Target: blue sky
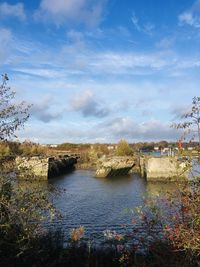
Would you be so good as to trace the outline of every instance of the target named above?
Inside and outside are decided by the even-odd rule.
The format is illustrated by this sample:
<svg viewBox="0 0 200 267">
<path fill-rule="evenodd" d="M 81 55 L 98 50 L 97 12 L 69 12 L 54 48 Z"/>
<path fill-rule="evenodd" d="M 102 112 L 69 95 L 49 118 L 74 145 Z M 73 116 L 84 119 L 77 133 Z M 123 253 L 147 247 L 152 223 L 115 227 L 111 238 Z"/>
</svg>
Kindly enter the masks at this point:
<svg viewBox="0 0 200 267">
<path fill-rule="evenodd" d="M 123 137 L 130 142 L 144 141 L 175 140 L 179 138 L 178 132 L 169 127 L 183 112 L 187 111 L 194 96 L 199 96 L 200 76 L 200 0 L 124 0 L 51 0 L 5 1 L 0 0 L 0 67 L 1 73 L 8 73 L 11 87 L 16 91 L 17 101 L 24 100 L 33 105 L 30 112 L 31 116 L 24 129 L 18 133 L 20 140 L 28 139 L 39 143 L 86 142 L 116 142 Z"/>
</svg>

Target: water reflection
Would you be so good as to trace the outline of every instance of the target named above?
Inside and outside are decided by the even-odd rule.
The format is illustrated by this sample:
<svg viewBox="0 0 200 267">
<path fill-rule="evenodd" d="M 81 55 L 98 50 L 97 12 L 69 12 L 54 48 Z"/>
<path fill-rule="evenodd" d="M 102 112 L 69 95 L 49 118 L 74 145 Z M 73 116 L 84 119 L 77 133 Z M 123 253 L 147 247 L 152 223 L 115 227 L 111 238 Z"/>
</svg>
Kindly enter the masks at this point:
<svg viewBox="0 0 200 267">
<path fill-rule="evenodd" d="M 49 182 L 47 181 L 34 181 L 22 180 L 18 180 L 17 184 L 20 189 L 25 190 L 30 190 L 36 192 L 41 191 L 41 189 L 46 191 L 49 190 Z"/>
<path fill-rule="evenodd" d="M 149 182 L 149 180 L 146 184 L 146 190 L 148 194 L 157 195 L 164 193 L 171 192 L 169 193 L 177 191 L 177 189 L 183 188 L 184 187 L 184 183 L 172 182 L 160 182 L 162 181 L 154 182 Z"/>
<path fill-rule="evenodd" d="M 107 229 L 115 230 L 121 232 L 125 230 L 124 224 L 129 226 L 127 227 L 132 227 L 132 214 L 126 210 L 128 209 L 132 209 L 143 204 L 144 200 L 143 196 L 150 193 L 157 194 L 161 192 L 172 191 L 176 190 L 179 185 L 175 183 L 147 182 L 137 174 L 133 174 L 123 177 L 99 178 L 94 178 L 94 172 L 90 171 L 77 170 L 66 175 L 51 179 L 47 181 L 38 181 L 27 183 L 27 181 L 19 181 L 19 187 L 26 189 L 31 189 L 35 191 L 43 189 L 51 191 L 52 186 L 64 190 L 63 194 L 56 195 L 54 202 L 56 206 L 62 213 L 62 219 L 58 218 L 54 225 L 55 226 L 62 227 L 67 235 L 71 229 L 83 225 L 86 233 L 86 237 L 98 238 L 103 235 L 103 231 Z"/>
<path fill-rule="evenodd" d="M 95 178 L 93 171 L 84 171 L 78 170 L 65 176 L 49 180 L 50 184 L 66 190 L 66 192 L 56 199 L 56 205 L 61 211 L 63 215 L 62 221 L 60 222 L 65 229 L 69 231 L 69 229 L 83 225 L 85 228 L 88 235 L 96 236 L 101 233 L 106 229 L 121 230 L 124 224 L 131 224 L 131 214 L 126 212 L 125 209 L 140 205 L 143 201 L 142 197 L 146 190 L 146 184 L 144 179 L 137 175 L 132 175 L 124 177 L 115 177 L 103 179 Z"/>
<path fill-rule="evenodd" d="M 178 183 L 170 182 L 166 183 L 158 182 L 148 182 L 139 175 L 135 174 L 132 174 L 128 176 L 105 178 L 95 178 L 93 171 L 84 171 L 78 170 L 68 175 L 53 179 L 48 181 L 51 184 L 66 189 L 66 193 L 60 197 L 57 198 L 56 203 L 57 207 L 61 210 L 63 217 L 60 223 L 67 233 L 73 228 L 81 225 L 85 226 L 86 236 L 99 239 L 105 229 L 109 229 L 123 232 L 127 229 L 132 229 L 132 213 L 126 211 L 133 209 L 138 206 L 143 205 L 144 201 L 144 196 L 147 194 L 156 194 L 169 191 L 170 192 L 175 191 L 180 186 Z"/>
</svg>

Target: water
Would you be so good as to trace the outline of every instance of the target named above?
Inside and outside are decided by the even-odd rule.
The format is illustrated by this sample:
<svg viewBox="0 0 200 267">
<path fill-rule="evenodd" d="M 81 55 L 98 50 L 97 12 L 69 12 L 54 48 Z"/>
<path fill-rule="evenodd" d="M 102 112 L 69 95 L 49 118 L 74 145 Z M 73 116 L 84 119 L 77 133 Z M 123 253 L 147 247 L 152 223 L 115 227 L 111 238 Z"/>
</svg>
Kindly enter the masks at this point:
<svg viewBox="0 0 200 267">
<path fill-rule="evenodd" d="M 135 174 L 123 177 L 116 177 L 100 179 L 94 177 L 93 171 L 77 170 L 69 174 L 49 180 L 49 184 L 66 190 L 66 192 L 57 198 L 55 202 L 56 207 L 62 212 L 62 219 L 56 222 L 55 225 L 61 227 L 68 236 L 70 229 L 78 227 L 81 225 L 85 227 L 85 233 L 87 238 L 97 239 L 101 239 L 103 235 L 103 231 L 107 229 L 114 230 L 117 232 L 123 232 L 132 227 L 131 220 L 132 220 L 132 216 L 131 212 L 127 212 L 127 209 L 132 209 L 135 207 L 143 204 L 143 197 L 146 192 L 156 193 L 166 189 L 171 190 L 175 188 L 174 184 L 154 183 L 148 183 L 142 178 L 139 175 Z"/>
</svg>

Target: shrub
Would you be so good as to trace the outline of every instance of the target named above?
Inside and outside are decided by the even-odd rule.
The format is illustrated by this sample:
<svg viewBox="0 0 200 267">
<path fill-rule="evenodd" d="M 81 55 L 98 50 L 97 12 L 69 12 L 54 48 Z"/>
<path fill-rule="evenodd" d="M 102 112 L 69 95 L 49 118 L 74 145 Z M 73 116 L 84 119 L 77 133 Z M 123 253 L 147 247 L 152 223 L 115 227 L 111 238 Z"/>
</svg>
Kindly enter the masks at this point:
<svg viewBox="0 0 200 267">
<path fill-rule="evenodd" d="M 122 141 L 121 139 L 117 145 L 116 154 L 118 156 L 128 156 L 133 155 L 133 151 L 126 140 L 122 139 Z"/>
<path fill-rule="evenodd" d="M 155 196 L 147 197 L 145 200 L 145 205 L 138 208 L 134 211 L 134 216 L 133 223 L 141 223 L 147 230 L 147 234 L 151 234 L 153 236 L 156 232 L 156 228 L 159 227 L 162 229 L 162 233 L 159 237 L 162 244 L 166 244 L 169 251 L 174 255 L 182 256 L 183 262 L 182 266 L 199 266 L 197 264 L 200 254 L 200 238 L 199 240 L 200 232 L 200 211 L 199 207 L 200 203 L 200 194 L 199 185 L 193 185 L 187 184 L 181 187 L 179 186 L 177 190 L 173 192 L 169 192 Z M 152 252 L 152 246 L 150 246 L 149 250 L 152 254 L 159 250 L 152 242 L 153 248 Z M 161 250 L 161 255 L 165 251 Z"/>
</svg>

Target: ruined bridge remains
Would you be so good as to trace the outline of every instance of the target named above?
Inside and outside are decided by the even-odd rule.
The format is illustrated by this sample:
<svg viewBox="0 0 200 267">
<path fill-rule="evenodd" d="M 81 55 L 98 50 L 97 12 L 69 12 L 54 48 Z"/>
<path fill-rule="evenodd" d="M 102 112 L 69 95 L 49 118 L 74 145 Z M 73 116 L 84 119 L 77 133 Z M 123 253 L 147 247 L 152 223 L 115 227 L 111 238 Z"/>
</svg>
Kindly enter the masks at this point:
<svg viewBox="0 0 200 267">
<path fill-rule="evenodd" d="M 21 179 L 27 179 L 25 180 L 34 179 L 46 180 L 49 178 L 58 176 L 62 174 L 66 173 L 74 168 L 74 166 L 77 162 L 77 161 L 80 156 L 76 154 L 73 154 L 69 155 L 59 155 L 52 157 L 37 156 L 29 157 L 18 157 L 16 158 L 16 162 L 17 176 Z"/>
<path fill-rule="evenodd" d="M 96 171 L 96 177 L 100 177 L 104 178 L 107 177 L 118 176 L 127 175 L 135 165 L 136 163 L 134 158 L 132 157 L 117 157 L 116 155 L 116 157 L 101 159 L 98 163 L 98 167 Z"/>
<path fill-rule="evenodd" d="M 133 157 L 119 157 L 103 158 L 99 161 L 98 166 L 96 172 L 96 177 L 100 177 L 104 178 L 108 177 L 126 175 L 131 172 L 138 172 L 148 181 L 184 181 L 188 179 L 189 173 L 191 168 L 190 163 L 177 157 L 165 157 L 143 156 L 137 156 Z"/>
<path fill-rule="evenodd" d="M 188 179 L 191 168 L 191 163 L 184 160 L 180 159 L 177 157 L 159 157 L 145 156 L 141 156 L 139 160 L 140 170 L 141 176 L 146 178 L 147 181 L 177 181 L 183 181 Z"/>
</svg>

